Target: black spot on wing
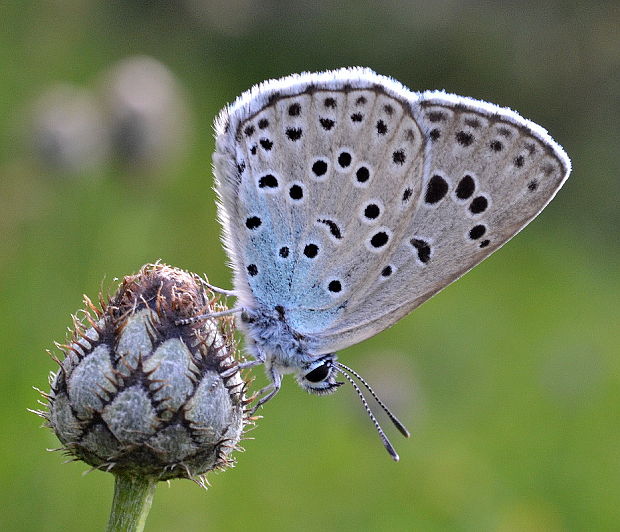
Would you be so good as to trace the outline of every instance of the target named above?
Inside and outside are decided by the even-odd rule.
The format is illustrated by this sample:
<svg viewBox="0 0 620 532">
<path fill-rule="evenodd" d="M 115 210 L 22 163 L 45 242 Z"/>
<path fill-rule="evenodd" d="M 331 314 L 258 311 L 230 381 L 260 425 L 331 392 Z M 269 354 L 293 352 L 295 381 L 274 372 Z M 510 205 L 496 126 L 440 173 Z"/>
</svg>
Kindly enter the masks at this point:
<svg viewBox="0 0 620 532">
<path fill-rule="evenodd" d="M 318 219 L 317 222 L 326 225 L 329 229 L 331 234 L 337 239 L 342 239 L 342 235 L 341 231 L 339 227 L 334 221 L 327 219 Z"/>
</svg>

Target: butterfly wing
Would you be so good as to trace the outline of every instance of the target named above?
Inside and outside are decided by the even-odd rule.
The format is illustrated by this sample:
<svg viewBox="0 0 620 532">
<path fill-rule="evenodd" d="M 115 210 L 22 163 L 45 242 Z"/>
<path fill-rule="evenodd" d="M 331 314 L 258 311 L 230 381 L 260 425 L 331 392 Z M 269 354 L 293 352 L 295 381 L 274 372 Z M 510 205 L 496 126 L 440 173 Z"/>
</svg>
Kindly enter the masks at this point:
<svg viewBox="0 0 620 532">
<path fill-rule="evenodd" d="M 436 92 L 415 94 L 390 79 L 362 69 L 345 69 L 333 72 L 285 78 L 248 92 L 220 117 L 214 162 L 226 245 L 235 270 L 235 285 L 243 305 L 284 306 L 291 326 L 308 337 L 314 354 L 326 353 L 352 345 L 385 329 L 492 253 L 534 218 L 550 201 L 568 175 L 571 166 L 564 152 L 541 128 L 508 110 L 482 102 Z"/>
</svg>

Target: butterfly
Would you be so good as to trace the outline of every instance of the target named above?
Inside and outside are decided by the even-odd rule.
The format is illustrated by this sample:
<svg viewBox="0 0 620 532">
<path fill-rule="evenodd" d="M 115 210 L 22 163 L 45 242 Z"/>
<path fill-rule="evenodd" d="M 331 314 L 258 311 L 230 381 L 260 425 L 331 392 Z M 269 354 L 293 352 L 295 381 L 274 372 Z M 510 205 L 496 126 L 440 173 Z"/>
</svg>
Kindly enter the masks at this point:
<svg viewBox="0 0 620 532">
<path fill-rule="evenodd" d="M 332 393 L 343 383 L 336 380 L 340 374 L 354 386 L 390 455 L 397 461 L 399 457 L 369 407 L 353 377 L 359 379 L 405 437 L 410 434 L 357 373 L 337 360 L 336 352 L 382 332 L 494 252 L 530 222 L 549 203 L 569 175 L 571 166 L 565 151 L 542 128 L 504 107 L 439 91 L 413 92 L 396 81 L 364 68 L 347 68 L 319 73 L 304 73 L 262 83 L 245 92 L 216 118 L 216 150 L 213 157 L 219 218 L 223 228 L 223 239 L 234 273 L 234 291 L 211 288 L 238 298 L 235 307 L 223 313 L 238 313 L 251 358 L 241 366 L 263 365 L 271 383 L 260 392 L 257 409 L 279 391 L 283 375 L 293 374 L 301 388 L 318 395 Z"/>
</svg>

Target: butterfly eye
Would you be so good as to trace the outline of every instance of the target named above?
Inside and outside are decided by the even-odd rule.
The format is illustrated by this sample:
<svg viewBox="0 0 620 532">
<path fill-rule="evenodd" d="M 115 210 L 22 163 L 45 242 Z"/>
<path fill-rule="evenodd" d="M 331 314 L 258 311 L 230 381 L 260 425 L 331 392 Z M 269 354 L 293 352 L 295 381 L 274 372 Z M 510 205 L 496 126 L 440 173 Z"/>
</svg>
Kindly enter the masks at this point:
<svg viewBox="0 0 620 532">
<path fill-rule="evenodd" d="M 336 382 L 335 378 L 336 370 L 335 362 L 336 358 L 335 354 L 325 355 L 319 359 L 311 355 L 307 355 L 306 363 L 304 366 L 305 373 L 300 372 L 297 376 L 297 381 L 301 387 L 310 393 L 317 395 L 325 395 L 333 393 L 337 388 L 343 384 L 342 382 Z"/>
<path fill-rule="evenodd" d="M 327 363 L 323 363 L 314 369 L 304 375 L 304 378 L 308 381 L 313 383 L 317 383 L 325 380 L 329 376 L 330 372 L 330 365 Z"/>
</svg>

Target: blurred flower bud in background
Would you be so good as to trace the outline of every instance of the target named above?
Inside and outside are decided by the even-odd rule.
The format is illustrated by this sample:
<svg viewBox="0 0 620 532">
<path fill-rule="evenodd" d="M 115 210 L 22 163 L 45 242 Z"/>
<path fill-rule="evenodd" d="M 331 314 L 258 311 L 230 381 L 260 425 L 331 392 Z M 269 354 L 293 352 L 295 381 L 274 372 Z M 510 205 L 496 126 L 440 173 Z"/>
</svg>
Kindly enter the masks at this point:
<svg viewBox="0 0 620 532">
<path fill-rule="evenodd" d="M 233 464 L 230 454 L 238 445 L 246 425 L 254 421 L 247 416 L 246 382 L 242 379 L 236 362 L 232 319 L 203 320 L 194 324 L 177 326 L 178 320 L 207 312 L 223 310 L 211 293 L 207 293 L 196 275 L 160 264 L 144 266 L 138 274 L 125 277 L 117 293 L 98 309 L 86 297 L 81 319 L 74 317 L 74 331 L 68 345 L 60 346 L 65 355 L 58 372 L 50 376 L 51 392 L 46 397 L 48 410 L 36 411 L 56 433 L 66 453 L 97 468 L 120 474 L 164 480 L 175 478 L 189 478 L 203 485 L 205 472 Z"/>
<path fill-rule="evenodd" d="M 174 162 L 182 155 L 189 136 L 189 113 L 185 94 L 176 78 L 168 68 L 154 58 L 143 56 L 135 56 L 124 59 L 113 65 L 104 75 L 99 88 L 108 120 L 110 140 L 114 156 L 121 164 L 150 171 Z"/>
<path fill-rule="evenodd" d="M 32 112 L 31 143 L 34 154 L 46 171 L 67 175 L 84 173 L 102 164 L 108 153 L 107 133 L 104 119 L 92 94 L 86 89 L 67 84 L 58 84 L 45 91 L 34 103 Z"/>
</svg>

